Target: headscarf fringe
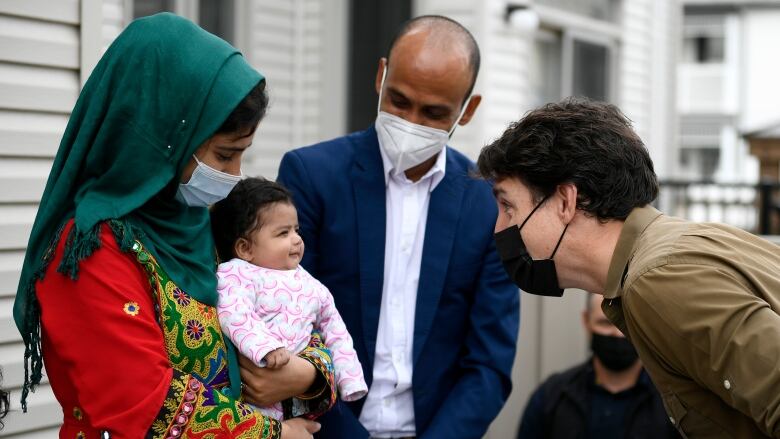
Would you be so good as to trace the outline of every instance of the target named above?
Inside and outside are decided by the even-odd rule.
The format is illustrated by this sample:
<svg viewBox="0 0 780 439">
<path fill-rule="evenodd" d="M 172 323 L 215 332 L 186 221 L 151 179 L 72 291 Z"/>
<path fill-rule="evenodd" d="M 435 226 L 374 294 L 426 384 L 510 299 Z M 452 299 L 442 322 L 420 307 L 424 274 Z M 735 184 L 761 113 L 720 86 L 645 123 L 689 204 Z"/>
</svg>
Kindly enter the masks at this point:
<svg viewBox="0 0 780 439">
<path fill-rule="evenodd" d="M 27 298 L 25 310 L 26 318 L 26 322 L 30 322 L 27 326 L 25 333 L 22 334 L 25 345 L 24 361 L 25 377 L 21 398 L 21 406 L 24 413 L 28 412 L 26 399 L 30 391 L 34 392 L 36 386 L 40 383 L 42 376 L 42 361 L 41 338 L 40 313 L 39 306 L 35 292 L 35 283 L 38 278 L 42 278 L 41 274 L 36 273 L 32 280 L 27 286 Z"/>
<path fill-rule="evenodd" d="M 99 222 L 85 231 L 78 230 L 78 225 L 74 225 L 69 232 L 66 240 L 62 259 L 57 269 L 57 272 L 64 274 L 73 280 L 77 280 L 78 276 L 79 263 L 93 254 L 101 246 L 100 237 L 100 230 L 103 224 Z"/>
<path fill-rule="evenodd" d="M 43 360 L 42 356 L 40 310 L 36 292 L 36 283 L 43 279 L 48 267 L 54 256 L 59 240 L 68 221 L 65 221 L 54 235 L 41 261 L 41 265 L 36 271 L 27 286 L 25 313 L 25 320 L 27 327 L 22 335 L 25 345 L 24 361 L 25 373 L 25 379 L 21 396 L 21 405 L 23 412 L 27 412 L 27 397 L 30 392 L 35 392 L 35 388 L 39 385 L 42 378 Z M 89 257 L 101 246 L 100 235 L 100 229 L 103 223 L 98 223 L 85 233 L 78 232 L 75 224 L 71 229 L 67 237 L 62 260 L 56 271 L 68 276 L 73 280 L 77 279 L 79 263 Z M 127 221 L 113 219 L 105 222 L 110 228 L 122 252 L 127 252 L 131 250 L 136 239 L 144 233 L 139 229 L 130 225 Z"/>
</svg>

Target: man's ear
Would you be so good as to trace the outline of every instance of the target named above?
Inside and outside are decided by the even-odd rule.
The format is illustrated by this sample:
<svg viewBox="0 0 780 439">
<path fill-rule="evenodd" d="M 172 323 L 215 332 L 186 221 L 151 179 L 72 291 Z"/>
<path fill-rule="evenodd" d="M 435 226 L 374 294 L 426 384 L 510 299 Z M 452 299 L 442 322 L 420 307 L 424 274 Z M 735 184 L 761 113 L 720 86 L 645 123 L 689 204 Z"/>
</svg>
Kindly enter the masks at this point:
<svg viewBox="0 0 780 439">
<path fill-rule="evenodd" d="M 251 242 L 243 237 L 236 240 L 234 247 L 234 252 L 237 257 L 244 260 L 251 260 L 252 256 L 251 252 L 252 246 Z"/>
<path fill-rule="evenodd" d="M 379 96 L 381 90 L 382 84 L 382 79 L 384 72 L 384 70 L 387 65 L 387 58 L 383 57 L 379 59 L 378 68 L 376 75 L 375 82 L 375 89 L 378 96 Z"/>
<path fill-rule="evenodd" d="M 572 183 L 559 184 L 556 190 L 561 201 L 557 207 L 557 212 L 561 219 L 565 224 L 569 224 L 573 219 L 576 213 L 577 208 L 578 188 Z"/>
<path fill-rule="evenodd" d="M 474 115 L 478 107 L 481 102 L 482 96 L 478 94 L 473 94 L 469 100 L 466 104 L 466 108 L 460 121 L 459 120 L 459 125 L 464 125 L 468 124 Z"/>
</svg>

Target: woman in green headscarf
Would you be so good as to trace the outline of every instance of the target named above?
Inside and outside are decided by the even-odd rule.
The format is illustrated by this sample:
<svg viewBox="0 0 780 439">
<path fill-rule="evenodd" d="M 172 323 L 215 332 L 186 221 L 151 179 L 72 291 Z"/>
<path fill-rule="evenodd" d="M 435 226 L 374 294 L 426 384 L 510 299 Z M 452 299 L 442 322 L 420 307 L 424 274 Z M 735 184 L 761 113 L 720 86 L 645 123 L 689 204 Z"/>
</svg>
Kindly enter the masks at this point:
<svg viewBox="0 0 780 439">
<path fill-rule="evenodd" d="M 264 417 L 236 399 L 241 387 L 235 352 L 222 336 L 215 311 L 216 297 L 215 256 L 206 205 L 225 197 L 241 176 L 241 160 L 267 107 L 264 79 L 233 47 L 184 19 L 171 14 L 161 14 L 134 21 L 112 44 L 92 73 L 75 106 L 55 160 L 32 231 L 14 307 L 14 318 L 26 344 L 23 407 L 29 390 L 41 381 L 43 359 L 52 388 L 65 413 L 60 437 L 97 437 L 107 431 L 112 437 L 220 437 L 285 438 L 310 437 L 318 424 L 300 419 L 280 422 Z M 243 370 L 250 402 L 268 403 L 268 398 L 285 399 L 299 394 L 298 401 L 318 413 L 334 403 L 332 361 L 315 335 L 310 347 L 281 372 L 252 370 L 249 362 Z"/>
</svg>

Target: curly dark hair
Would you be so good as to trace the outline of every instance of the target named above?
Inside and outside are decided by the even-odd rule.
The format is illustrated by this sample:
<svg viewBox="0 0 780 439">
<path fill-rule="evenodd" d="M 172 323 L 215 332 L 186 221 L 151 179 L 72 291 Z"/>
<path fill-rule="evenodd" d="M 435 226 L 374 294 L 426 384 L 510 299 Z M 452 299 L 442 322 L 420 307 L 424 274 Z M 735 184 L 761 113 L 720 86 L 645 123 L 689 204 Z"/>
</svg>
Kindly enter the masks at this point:
<svg viewBox="0 0 780 439">
<path fill-rule="evenodd" d="M 538 202 L 554 192 L 558 184 L 573 183 L 578 189 L 577 208 L 604 221 L 611 219 L 625 219 L 633 208 L 650 204 L 658 195 L 658 183 L 651 159 L 645 145 L 633 129 L 631 123 L 615 105 L 579 98 L 569 98 L 557 103 L 551 103 L 529 112 L 520 120 L 510 125 L 500 138 L 482 149 L 477 164 L 479 177 L 493 180 L 516 178 L 527 185 Z"/>
<path fill-rule="evenodd" d="M 276 203 L 283 203 L 294 205 L 291 193 L 280 184 L 263 178 L 246 178 L 239 182 L 226 198 L 214 204 L 210 210 L 211 224 L 212 231 L 219 260 L 223 262 L 236 257 L 234 249 L 236 241 L 240 238 L 247 238 L 250 233 L 263 226 L 263 212 Z"/>
</svg>

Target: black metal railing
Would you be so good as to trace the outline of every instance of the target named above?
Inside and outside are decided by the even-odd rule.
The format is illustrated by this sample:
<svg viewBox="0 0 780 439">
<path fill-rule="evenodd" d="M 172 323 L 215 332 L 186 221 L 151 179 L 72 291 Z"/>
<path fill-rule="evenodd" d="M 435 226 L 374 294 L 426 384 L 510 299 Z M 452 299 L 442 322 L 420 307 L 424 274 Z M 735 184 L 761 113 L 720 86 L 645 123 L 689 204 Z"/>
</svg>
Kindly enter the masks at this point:
<svg viewBox="0 0 780 439">
<path fill-rule="evenodd" d="M 780 235 L 780 182 L 764 182 L 756 184 L 742 183 L 719 183 L 703 181 L 661 180 L 659 195 L 654 205 L 660 210 L 669 215 L 701 222 L 717 222 L 729 224 L 757 234 L 766 235 Z"/>
</svg>

